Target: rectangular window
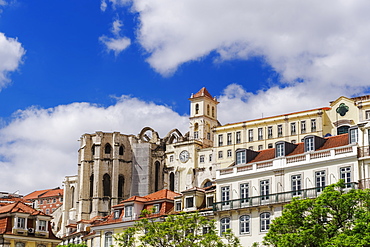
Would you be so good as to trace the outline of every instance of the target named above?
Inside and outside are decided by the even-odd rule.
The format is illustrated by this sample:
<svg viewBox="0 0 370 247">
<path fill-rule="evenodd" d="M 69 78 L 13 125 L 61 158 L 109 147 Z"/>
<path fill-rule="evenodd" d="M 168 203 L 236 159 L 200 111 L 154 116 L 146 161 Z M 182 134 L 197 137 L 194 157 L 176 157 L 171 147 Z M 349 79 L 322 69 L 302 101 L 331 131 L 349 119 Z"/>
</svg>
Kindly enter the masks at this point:
<svg viewBox="0 0 370 247">
<path fill-rule="evenodd" d="M 221 134 L 219 135 L 218 136 L 218 146 L 223 146 L 223 135 Z"/>
<path fill-rule="evenodd" d="M 316 132 L 316 119 L 311 119 L 311 132 Z"/>
<path fill-rule="evenodd" d="M 227 155 L 228 159 L 230 157 L 232 157 L 232 150 L 227 150 Z"/>
<path fill-rule="evenodd" d="M 212 159 L 212 154 L 210 154 L 209 156 L 209 160 L 211 163 Z"/>
<path fill-rule="evenodd" d="M 248 202 L 249 194 L 249 183 L 242 183 L 244 184 L 240 184 L 240 191 L 241 203 L 246 203 Z"/>
<path fill-rule="evenodd" d="M 306 121 L 301 121 L 301 132 L 302 134 L 306 133 Z"/>
<path fill-rule="evenodd" d="M 239 219 L 240 229 L 240 234 L 246 234 L 250 232 L 250 216 L 246 215 L 242 215 Z"/>
<path fill-rule="evenodd" d="M 194 198 L 192 197 L 187 197 L 186 200 L 186 208 L 190 208 L 194 207 Z"/>
<path fill-rule="evenodd" d="M 291 124 L 291 135 L 295 135 L 296 133 L 296 123 L 294 122 L 292 123 Z"/>
<path fill-rule="evenodd" d="M 280 143 L 276 144 L 276 157 L 280 157 L 285 156 L 284 143 Z"/>
<path fill-rule="evenodd" d="M 251 130 L 248 130 L 248 141 L 251 142 L 253 141 L 253 129 L 249 129 Z"/>
<path fill-rule="evenodd" d="M 213 196 L 209 197 L 207 197 L 207 207 L 212 207 L 213 205 Z"/>
<path fill-rule="evenodd" d="M 349 131 L 350 139 L 350 143 L 357 143 L 358 141 L 358 129 L 356 128 L 351 129 Z"/>
<path fill-rule="evenodd" d="M 270 193 L 269 186 L 269 180 L 263 180 L 261 181 L 260 182 L 260 191 L 261 199 L 262 201 L 270 199 L 269 198 L 269 191 Z"/>
<path fill-rule="evenodd" d="M 370 119 L 370 110 L 367 110 L 365 113 L 365 117 L 366 119 Z"/>
<path fill-rule="evenodd" d="M 341 168 L 340 169 L 340 178 L 343 179 L 346 184 L 345 185 L 346 189 L 347 188 L 351 187 L 351 168 L 349 167 L 343 167 Z"/>
<path fill-rule="evenodd" d="M 309 137 L 311 138 L 305 138 L 305 150 L 306 152 L 313 151 L 314 151 L 314 141 L 313 137 Z"/>
<path fill-rule="evenodd" d="M 223 158 L 223 151 L 219 151 L 218 154 L 218 158 L 221 159 Z"/>
<path fill-rule="evenodd" d="M 232 145 L 232 133 L 227 133 L 227 145 Z"/>
<path fill-rule="evenodd" d="M 293 193 L 292 194 L 293 196 L 297 196 L 301 195 L 302 191 L 300 190 L 302 190 L 301 183 L 301 175 L 294 175 L 291 177 L 292 189 Z"/>
<path fill-rule="evenodd" d="M 170 162 L 173 162 L 174 158 L 174 156 L 172 155 L 170 155 Z"/>
<path fill-rule="evenodd" d="M 243 164 L 247 163 L 246 162 L 246 151 L 244 150 L 240 150 L 242 151 L 237 151 L 236 154 L 236 165 Z"/>
<path fill-rule="evenodd" d="M 315 177 L 316 182 L 317 192 L 319 192 L 323 191 L 323 190 L 326 185 L 326 176 L 325 171 L 319 171 L 315 173 L 315 175 L 316 179 Z"/>
<path fill-rule="evenodd" d="M 211 136 L 210 132 L 207 132 L 207 139 L 210 140 L 211 140 Z"/>
<path fill-rule="evenodd" d="M 205 157 L 204 155 L 200 155 L 200 163 L 204 163 Z"/>
<path fill-rule="evenodd" d="M 25 229 L 25 218 L 18 218 L 17 221 L 17 228 L 20 228 Z"/>
<path fill-rule="evenodd" d="M 241 143 L 241 132 L 239 131 L 237 132 L 236 133 L 236 142 L 237 144 Z"/>
<path fill-rule="evenodd" d="M 261 232 L 265 232 L 269 230 L 270 220 L 270 213 L 266 212 L 260 215 L 260 230 Z"/>
<path fill-rule="evenodd" d="M 41 231 L 46 231 L 46 221 L 44 220 L 40 220 L 38 226 L 38 230 Z"/>
<path fill-rule="evenodd" d="M 228 186 L 223 186 L 225 187 L 221 187 L 221 202 L 223 202 L 222 205 L 229 205 L 230 201 L 229 203 L 230 197 L 230 187 Z"/>
<path fill-rule="evenodd" d="M 194 139 L 198 139 L 199 137 L 199 132 L 198 131 L 194 131 Z"/>
<path fill-rule="evenodd" d="M 182 210 L 181 203 L 182 202 L 176 202 L 176 211 L 181 211 Z"/>
<path fill-rule="evenodd" d="M 273 131 L 272 126 L 269 126 L 268 129 L 268 139 L 274 138 L 273 137 Z"/>
<path fill-rule="evenodd" d="M 133 206 L 126 206 L 125 209 L 125 217 L 132 217 L 133 210 Z"/>
<path fill-rule="evenodd" d="M 153 207 L 153 212 L 154 214 L 158 214 L 160 211 L 160 204 L 154 204 Z"/>
<path fill-rule="evenodd" d="M 258 150 L 263 150 L 263 145 L 258 145 Z"/>
<path fill-rule="evenodd" d="M 282 137 L 283 135 L 283 126 L 282 125 L 278 125 L 277 128 L 278 133 L 278 137 Z"/>
<path fill-rule="evenodd" d="M 258 140 L 263 140 L 263 128 L 258 128 Z"/>
</svg>

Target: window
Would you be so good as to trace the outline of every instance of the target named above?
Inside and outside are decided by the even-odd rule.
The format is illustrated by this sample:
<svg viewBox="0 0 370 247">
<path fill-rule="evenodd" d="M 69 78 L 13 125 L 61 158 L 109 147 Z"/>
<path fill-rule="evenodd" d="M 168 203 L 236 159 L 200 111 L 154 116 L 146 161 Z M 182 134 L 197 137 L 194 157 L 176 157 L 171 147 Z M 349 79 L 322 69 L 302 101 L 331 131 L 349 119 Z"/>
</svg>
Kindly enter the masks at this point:
<svg viewBox="0 0 370 247">
<path fill-rule="evenodd" d="M 210 107 L 207 103 L 207 115 L 210 115 Z"/>
<path fill-rule="evenodd" d="M 241 132 L 239 131 L 237 132 L 236 133 L 236 142 L 237 144 L 241 143 Z"/>
<path fill-rule="evenodd" d="M 212 107 L 212 117 L 215 117 L 215 109 L 216 108 Z"/>
<path fill-rule="evenodd" d="M 268 129 L 268 139 L 271 139 L 273 136 L 272 126 L 269 126 Z"/>
<path fill-rule="evenodd" d="M 38 223 L 38 231 L 46 231 L 46 221 L 44 220 L 40 220 Z"/>
<path fill-rule="evenodd" d="M 174 155 L 170 155 L 170 159 L 169 157 L 170 162 L 173 162 L 174 160 Z"/>
<path fill-rule="evenodd" d="M 195 114 L 198 114 L 199 112 L 199 104 L 196 104 L 195 107 Z"/>
<path fill-rule="evenodd" d="M 176 201 L 176 211 L 181 211 L 182 207 L 181 204 L 182 203 L 178 201 L 177 203 Z"/>
<path fill-rule="evenodd" d="M 242 215 L 239 219 L 240 229 L 240 234 L 246 234 L 250 232 L 250 216 L 246 215 Z"/>
<path fill-rule="evenodd" d="M 211 140 L 211 136 L 210 132 L 207 132 L 207 139 L 210 140 Z"/>
<path fill-rule="evenodd" d="M 325 171 L 319 171 L 315 173 L 316 181 L 317 192 L 319 192 L 323 191 L 323 190 L 326 185 L 326 176 Z"/>
<path fill-rule="evenodd" d="M 358 141 L 358 129 L 356 128 L 353 128 L 349 129 L 350 144 L 351 143 L 357 143 Z"/>
<path fill-rule="evenodd" d="M 276 144 L 276 157 L 280 157 L 285 156 L 284 143 L 280 143 Z"/>
<path fill-rule="evenodd" d="M 260 181 L 260 191 L 261 199 L 262 201 L 270 199 L 269 198 L 269 180 L 264 180 Z"/>
<path fill-rule="evenodd" d="M 341 168 L 340 169 L 340 178 L 343 179 L 346 184 L 345 185 L 346 189 L 347 188 L 351 187 L 350 182 L 351 184 L 351 168 L 349 167 L 343 167 Z"/>
<path fill-rule="evenodd" d="M 227 150 L 227 155 L 228 159 L 230 157 L 232 157 L 232 150 Z"/>
<path fill-rule="evenodd" d="M 340 126 L 342 127 L 338 127 L 337 130 L 337 135 L 348 133 L 349 127 L 350 126 Z"/>
<path fill-rule="evenodd" d="M 50 214 L 50 210 L 48 209 L 46 209 L 46 214 Z"/>
<path fill-rule="evenodd" d="M 294 122 L 292 123 L 291 124 L 291 135 L 295 135 L 296 133 L 296 123 Z"/>
<path fill-rule="evenodd" d="M 51 200 L 53 200 L 53 203 L 56 203 L 56 199 L 55 198 Z"/>
<path fill-rule="evenodd" d="M 240 150 L 236 152 L 236 165 L 241 164 L 247 163 L 246 162 L 246 151 L 244 150 Z"/>
<path fill-rule="evenodd" d="M 223 158 L 223 151 L 219 151 L 218 154 L 218 158 L 221 159 Z"/>
<path fill-rule="evenodd" d="M 200 155 L 200 163 L 204 163 L 205 157 L 204 155 Z"/>
<path fill-rule="evenodd" d="M 207 197 L 207 207 L 212 207 L 213 205 L 213 196 L 209 196 L 211 197 Z"/>
<path fill-rule="evenodd" d="M 311 132 L 316 132 L 316 119 L 311 119 Z"/>
<path fill-rule="evenodd" d="M 23 218 L 19 217 L 18 219 L 17 217 L 17 228 L 20 228 L 25 229 L 25 218 Z"/>
<path fill-rule="evenodd" d="M 263 128 L 258 128 L 258 140 L 263 140 Z"/>
<path fill-rule="evenodd" d="M 125 217 L 132 217 L 133 210 L 133 206 L 126 206 L 125 209 Z"/>
<path fill-rule="evenodd" d="M 366 110 L 368 111 L 365 111 L 365 117 L 366 119 L 370 119 L 370 110 Z"/>
<path fill-rule="evenodd" d="M 248 202 L 249 192 L 249 184 L 247 183 L 243 183 L 241 184 L 240 185 L 240 191 L 241 203 L 245 203 Z"/>
<path fill-rule="evenodd" d="M 283 135 L 283 126 L 282 125 L 278 125 L 277 127 L 278 133 L 278 137 L 282 137 Z"/>
<path fill-rule="evenodd" d="M 314 138 L 312 137 L 308 137 L 310 138 L 306 138 L 304 139 L 305 147 L 305 152 L 314 151 Z"/>
<path fill-rule="evenodd" d="M 273 144 L 271 143 L 269 143 L 268 146 L 268 148 L 273 148 Z"/>
<path fill-rule="evenodd" d="M 158 214 L 160 211 L 160 204 L 154 204 L 153 207 L 153 212 L 154 214 Z"/>
<path fill-rule="evenodd" d="M 114 213 L 114 219 L 118 219 L 120 215 L 120 210 L 115 210 Z"/>
<path fill-rule="evenodd" d="M 194 207 L 194 198 L 192 197 L 187 197 L 186 200 L 186 208 L 190 208 Z"/>
<path fill-rule="evenodd" d="M 301 121 L 301 131 L 302 135 L 304 133 L 306 133 L 306 121 Z"/>
<path fill-rule="evenodd" d="M 194 131 L 194 139 L 199 139 L 199 132 L 198 131 Z"/>
<path fill-rule="evenodd" d="M 221 187 L 221 201 L 223 202 L 222 205 L 229 205 L 229 202 L 228 202 L 230 199 L 230 187 L 228 186 L 223 186 L 225 187 Z"/>
<path fill-rule="evenodd" d="M 230 218 L 228 217 L 224 217 L 226 218 L 222 218 L 220 221 L 220 232 L 222 236 L 223 234 L 224 233 L 228 230 L 227 229 L 231 228 L 230 227 Z"/>
<path fill-rule="evenodd" d="M 253 141 L 253 129 L 249 129 L 251 130 L 248 130 L 248 141 L 251 142 Z"/>
<path fill-rule="evenodd" d="M 258 145 L 258 150 L 263 150 L 263 145 Z"/>
<path fill-rule="evenodd" d="M 106 234 L 105 232 L 105 238 L 104 247 L 110 247 L 112 244 L 112 234 L 111 232 L 107 232 Z"/>
<path fill-rule="evenodd" d="M 223 135 L 221 134 L 219 135 L 218 136 L 218 146 L 223 146 Z"/>
<path fill-rule="evenodd" d="M 292 189 L 293 193 L 292 194 L 293 196 L 297 196 L 301 195 L 302 191 L 301 193 L 302 186 L 301 188 L 301 175 L 294 175 L 291 177 Z"/>
<path fill-rule="evenodd" d="M 209 156 L 209 160 L 211 163 L 212 159 L 212 154 L 210 154 Z"/>
<path fill-rule="evenodd" d="M 111 153 L 111 149 L 112 149 L 110 144 L 108 142 L 105 146 L 104 150 L 105 154 L 110 154 Z"/>
<path fill-rule="evenodd" d="M 227 133 L 227 145 L 231 145 L 232 143 L 232 133 Z"/>
<path fill-rule="evenodd" d="M 119 155 L 124 155 L 124 147 L 121 145 L 119 149 Z"/>
<path fill-rule="evenodd" d="M 260 214 L 260 230 L 261 232 L 265 232 L 269 230 L 270 220 L 270 213 L 266 212 Z"/>
</svg>

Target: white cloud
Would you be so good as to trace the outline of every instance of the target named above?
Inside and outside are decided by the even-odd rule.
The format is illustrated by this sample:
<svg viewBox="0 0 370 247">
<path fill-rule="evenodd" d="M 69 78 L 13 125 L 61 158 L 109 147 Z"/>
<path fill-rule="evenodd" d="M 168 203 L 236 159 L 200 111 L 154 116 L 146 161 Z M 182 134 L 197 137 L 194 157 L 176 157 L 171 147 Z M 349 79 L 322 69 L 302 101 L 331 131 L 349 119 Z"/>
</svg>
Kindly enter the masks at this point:
<svg viewBox="0 0 370 247">
<path fill-rule="evenodd" d="M 114 37 L 109 37 L 105 35 L 102 35 L 99 39 L 106 47 L 106 48 L 108 52 L 113 51 L 116 56 L 124 50 L 131 44 L 131 40 L 129 38 L 121 36 L 120 34 L 123 23 L 118 19 L 117 19 L 113 21 L 111 31 Z"/>
<path fill-rule="evenodd" d="M 165 136 L 167 132 L 176 127 L 182 131 L 186 131 L 188 122 L 187 117 L 180 116 L 169 108 L 165 106 L 143 101 L 129 96 L 118 97 L 116 104 L 105 108 L 100 106 L 87 103 L 75 103 L 67 105 L 61 105 L 54 108 L 44 109 L 33 107 L 16 113 L 12 122 L 0 130 L 0 188 L 5 191 L 19 190 L 24 194 L 39 189 L 60 186 L 64 176 L 77 174 L 77 152 L 79 145 L 78 139 L 84 133 L 93 133 L 97 131 L 106 131 L 110 132 L 117 131 L 127 134 L 138 134 L 144 126 L 149 126 L 158 131 L 161 137 Z"/>
<path fill-rule="evenodd" d="M 10 81 L 8 77 L 9 72 L 12 72 L 17 70 L 19 66 L 22 62 L 22 58 L 25 53 L 25 51 L 21 44 L 17 39 L 11 38 L 6 37 L 4 33 L 0 33 L 0 90 L 6 86 Z"/>
</svg>

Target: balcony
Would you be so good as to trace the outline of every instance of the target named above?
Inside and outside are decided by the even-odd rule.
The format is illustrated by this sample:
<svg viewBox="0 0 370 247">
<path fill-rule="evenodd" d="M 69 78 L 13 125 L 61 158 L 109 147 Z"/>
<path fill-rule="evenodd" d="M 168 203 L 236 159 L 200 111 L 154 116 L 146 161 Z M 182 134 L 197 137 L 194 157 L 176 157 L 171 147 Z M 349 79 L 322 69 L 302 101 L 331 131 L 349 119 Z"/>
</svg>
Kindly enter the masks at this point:
<svg viewBox="0 0 370 247">
<path fill-rule="evenodd" d="M 370 146 L 361 146 L 363 147 L 359 147 L 358 153 L 358 157 L 365 157 L 370 156 Z"/>
<path fill-rule="evenodd" d="M 300 198 L 304 199 L 309 198 L 315 198 L 320 195 L 325 187 L 317 187 L 308 189 L 293 191 L 264 195 L 232 200 L 221 202 L 217 202 L 213 204 L 213 211 L 217 212 L 229 210 L 233 210 L 247 208 L 270 205 L 275 204 L 285 204 L 291 202 L 293 198 Z M 358 189 L 358 183 L 346 183 L 346 188 Z"/>
</svg>

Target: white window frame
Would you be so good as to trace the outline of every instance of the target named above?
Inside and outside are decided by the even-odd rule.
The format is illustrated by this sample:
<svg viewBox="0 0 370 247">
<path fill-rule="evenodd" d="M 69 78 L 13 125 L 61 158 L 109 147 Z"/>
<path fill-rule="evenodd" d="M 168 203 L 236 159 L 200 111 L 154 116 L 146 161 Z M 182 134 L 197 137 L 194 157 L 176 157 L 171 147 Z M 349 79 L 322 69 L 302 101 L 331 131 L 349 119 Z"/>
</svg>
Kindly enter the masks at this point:
<svg viewBox="0 0 370 247">
<path fill-rule="evenodd" d="M 353 143 L 358 143 L 358 128 L 349 128 L 349 135 L 351 145 Z"/>
<path fill-rule="evenodd" d="M 296 129 L 296 123 L 294 122 L 292 122 L 290 126 L 291 128 L 291 135 L 296 135 L 297 134 Z"/>
<path fill-rule="evenodd" d="M 223 158 L 223 151 L 218 151 L 218 158 L 221 159 Z"/>
<path fill-rule="evenodd" d="M 263 232 L 267 232 L 269 230 L 271 221 L 270 219 L 271 215 L 269 212 L 264 212 L 260 214 L 260 231 Z"/>
<path fill-rule="evenodd" d="M 281 124 L 280 123 L 277 127 L 277 133 L 278 137 L 282 137 L 283 135 L 283 125 Z"/>
<path fill-rule="evenodd" d="M 240 200 L 241 204 L 249 202 L 249 183 L 247 182 L 245 183 L 241 183 L 239 186 L 240 196 Z"/>
<path fill-rule="evenodd" d="M 268 139 L 272 139 L 273 137 L 273 127 L 272 126 L 268 126 L 268 130 L 267 128 L 268 134 Z"/>
<path fill-rule="evenodd" d="M 258 140 L 263 140 L 263 128 L 258 128 Z"/>
<path fill-rule="evenodd" d="M 311 132 L 316 132 L 317 130 L 316 119 L 311 119 Z"/>
<path fill-rule="evenodd" d="M 227 151 L 227 156 L 228 158 L 232 157 L 232 150 L 230 149 L 228 150 Z"/>
<path fill-rule="evenodd" d="M 280 142 L 281 143 L 277 143 L 276 146 L 276 157 L 281 157 L 285 156 L 285 147 L 284 143 Z"/>
<path fill-rule="evenodd" d="M 326 185 L 326 171 L 324 170 L 320 170 L 322 171 L 316 171 L 315 174 L 315 184 L 317 192 L 319 192 L 323 191 L 323 187 L 327 186 Z"/>
<path fill-rule="evenodd" d="M 194 204 L 195 206 L 194 197 L 192 196 L 190 197 L 186 197 L 185 200 L 185 207 L 188 208 L 193 208 L 195 207 Z M 188 205 L 191 204 L 188 202 L 191 202 L 192 205 Z"/>
<path fill-rule="evenodd" d="M 350 184 L 352 180 L 351 175 L 352 175 L 351 168 L 350 166 L 345 166 L 347 167 L 340 167 L 340 179 L 343 179 L 345 183 L 345 187 L 348 188 L 352 186 Z"/>
<path fill-rule="evenodd" d="M 200 163 L 204 163 L 205 161 L 205 155 L 200 155 Z"/>
<path fill-rule="evenodd" d="M 314 145 L 314 137 L 309 137 L 304 139 L 305 152 L 315 151 L 313 150 L 315 150 Z"/>
<path fill-rule="evenodd" d="M 153 207 L 153 214 L 158 214 L 160 211 L 160 204 L 154 204 Z"/>
<path fill-rule="evenodd" d="M 292 196 L 298 196 L 302 194 L 302 175 L 300 174 L 296 174 L 291 176 L 291 182 L 292 192 Z"/>
<path fill-rule="evenodd" d="M 223 134 L 219 134 L 218 137 L 218 146 L 223 146 Z"/>
<path fill-rule="evenodd" d="M 239 228 L 241 236 L 243 234 L 249 234 L 250 232 L 251 227 L 250 224 L 251 223 L 250 216 L 248 215 L 243 215 L 239 217 Z"/>
<path fill-rule="evenodd" d="M 249 129 L 248 132 L 248 140 L 249 142 L 253 142 L 253 129 Z"/>
<path fill-rule="evenodd" d="M 221 199 L 222 205 L 228 205 L 230 204 L 229 200 L 230 202 L 230 186 L 222 186 L 220 189 L 221 195 Z"/>
<path fill-rule="evenodd" d="M 270 180 L 268 179 L 263 179 L 265 180 L 260 180 L 260 191 L 261 201 L 265 201 L 269 200 L 270 190 Z"/>
<path fill-rule="evenodd" d="M 306 126 L 306 122 L 307 121 L 303 120 L 301 122 L 301 134 L 303 134 L 307 132 Z"/>
<path fill-rule="evenodd" d="M 243 164 L 247 163 L 246 162 L 246 150 L 237 150 L 236 153 L 236 165 Z"/>
<path fill-rule="evenodd" d="M 220 221 L 220 232 L 221 236 L 228 230 L 226 229 L 230 229 L 231 220 L 230 217 L 223 217 L 225 218 L 221 218 Z"/>
<path fill-rule="evenodd" d="M 232 145 L 232 133 L 227 133 L 227 145 Z"/>
<path fill-rule="evenodd" d="M 47 221 L 45 220 L 38 220 L 37 225 L 38 225 L 37 228 L 38 231 L 47 231 Z"/>
<path fill-rule="evenodd" d="M 124 213 L 126 218 L 127 217 L 132 217 L 133 215 L 133 206 L 131 205 L 129 206 L 125 206 Z"/>
<path fill-rule="evenodd" d="M 241 143 L 241 133 L 242 132 L 238 131 L 236 133 L 236 144 L 237 144 Z"/>
</svg>

